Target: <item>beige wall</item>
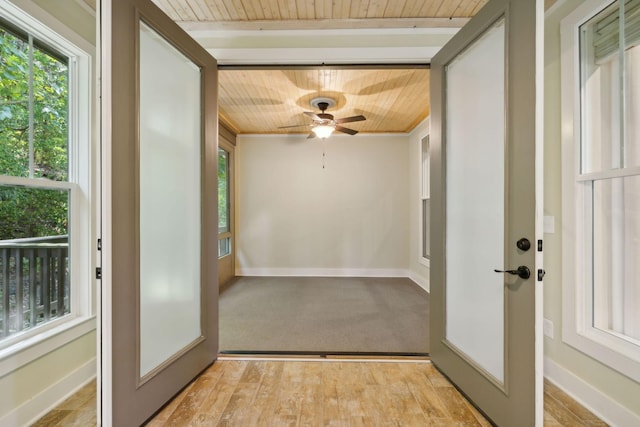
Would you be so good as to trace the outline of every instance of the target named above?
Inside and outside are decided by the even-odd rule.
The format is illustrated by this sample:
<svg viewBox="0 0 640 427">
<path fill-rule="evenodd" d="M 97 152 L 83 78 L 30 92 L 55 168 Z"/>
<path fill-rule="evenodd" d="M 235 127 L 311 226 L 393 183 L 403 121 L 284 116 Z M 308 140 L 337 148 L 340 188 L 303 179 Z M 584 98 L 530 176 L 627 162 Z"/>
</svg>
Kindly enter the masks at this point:
<svg viewBox="0 0 640 427">
<path fill-rule="evenodd" d="M 237 219 L 236 240 L 237 254 L 236 271 L 240 274 L 338 274 L 407 275 L 409 264 L 409 167 L 409 141 L 406 135 L 358 136 L 334 135 L 325 142 L 326 154 L 323 170 L 323 144 L 317 139 L 309 140 L 302 136 L 241 136 L 237 138 L 236 159 L 236 205 Z"/>
<path fill-rule="evenodd" d="M 96 35 L 95 16 L 89 6 L 83 6 L 84 0 L 34 0 L 32 1 L 58 20 L 72 28 L 73 31 L 95 46 Z M 13 2 L 18 4 L 18 0 Z"/>
<path fill-rule="evenodd" d="M 544 338 L 546 364 L 553 363 L 623 406 L 640 418 L 640 384 L 622 375 L 564 343 L 561 336 L 562 324 L 562 231 L 561 155 L 560 98 L 561 91 L 560 80 L 560 20 L 571 12 L 582 0 L 566 0 L 558 2 L 547 14 L 545 33 L 545 156 L 545 196 L 544 200 L 545 214 L 555 216 L 555 234 L 545 234 L 545 269 L 547 273 L 544 282 L 544 317 L 554 323 L 555 339 Z"/>
<path fill-rule="evenodd" d="M 46 407 L 52 402 L 57 402 L 81 384 L 96 375 L 96 355 L 97 341 L 95 329 L 26 364 L 0 378 L 0 424 L 14 420 L 24 420 L 41 411 L 40 407 Z M 75 42 L 82 42 L 84 48 L 95 45 L 95 17 L 86 9 L 73 0 L 34 0 L 10 0 L 15 4 L 66 37 L 76 37 Z M 12 364 L 18 360 L 14 355 L 4 360 Z M 13 422 L 6 425 L 20 425 Z"/>
<path fill-rule="evenodd" d="M 0 400 L 0 425 L 23 425 L 25 421 L 34 421 L 33 416 L 42 415 L 38 402 L 59 401 L 75 390 L 75 384 L 83 384 L 96 373 L 95 357 L 96 353 L 96 332 L 93 331 L 21 367 L 10 374 L 0 378 L 0 388 L 3 396 Z"/>
</svg>

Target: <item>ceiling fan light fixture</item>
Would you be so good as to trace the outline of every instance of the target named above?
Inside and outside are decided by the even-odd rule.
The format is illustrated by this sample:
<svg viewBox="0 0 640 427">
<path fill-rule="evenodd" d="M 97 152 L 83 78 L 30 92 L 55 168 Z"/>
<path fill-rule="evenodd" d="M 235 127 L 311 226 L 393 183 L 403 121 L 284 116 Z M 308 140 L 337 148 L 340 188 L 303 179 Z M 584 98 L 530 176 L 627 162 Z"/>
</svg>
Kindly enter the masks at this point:
<svg viewBox="0 0 640 427">
<path fill-rule="evenodd" d="M 327 125 L 318 125 L 312 128 L 313 133 L 320 139 L 325 139 L 331 136 L 331 135 L 335 129 L 333 126 Z"/>
</svg>

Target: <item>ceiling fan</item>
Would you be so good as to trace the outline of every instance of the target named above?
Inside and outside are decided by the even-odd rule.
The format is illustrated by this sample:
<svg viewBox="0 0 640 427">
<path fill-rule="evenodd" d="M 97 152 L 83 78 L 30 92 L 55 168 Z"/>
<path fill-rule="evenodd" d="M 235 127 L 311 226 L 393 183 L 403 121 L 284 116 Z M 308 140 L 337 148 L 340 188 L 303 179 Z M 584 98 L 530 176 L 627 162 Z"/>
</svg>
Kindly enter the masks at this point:
<svg viewBox="0 0 640 427">
<path fill-rule="evenodd" d="M 320 113 L 308 112 L 303 112 L 313 120 L 312 123 L 305 125 L 284 126 L 279 128 L 311 127 L 311 132 L 307 138 L 312 138 L 317 137 L 322 139 L 326 139 L 335 131 L 337 131 L 351 135 L 355 135 L 359 131 L 341 126 L 340 124 L 367 120 L 364 116 L 360 115 L 337 119 L 331 114 L 324 112 L 328 109 L 336 105 L 335 100 L 331 98 L 319 97 L 311 100 L 310 104 L 321 111 Z"/>
</svg>

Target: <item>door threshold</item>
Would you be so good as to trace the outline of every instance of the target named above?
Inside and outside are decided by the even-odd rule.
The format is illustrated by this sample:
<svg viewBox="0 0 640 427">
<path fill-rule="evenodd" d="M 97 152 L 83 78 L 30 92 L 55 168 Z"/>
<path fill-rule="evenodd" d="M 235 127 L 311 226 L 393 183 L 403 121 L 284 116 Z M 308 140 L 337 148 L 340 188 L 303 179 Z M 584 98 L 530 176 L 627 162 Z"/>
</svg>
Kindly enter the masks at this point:
<svg viewBox="0 0 640 427">
<path fill-rule="evenodd" d="M 373 361 L 378 362 L 382 361 L 397 362 L 403 361 L 418 362 L 430 362 L 430 357 L 428 353 L 408 353 L 386 352 L 317 352 L 291 351 L 263 351 L 230 350 L 226 351 L 221 351 L 218 356 L 218 360 L 263 360 L 286 361 Z"/>
</svg>

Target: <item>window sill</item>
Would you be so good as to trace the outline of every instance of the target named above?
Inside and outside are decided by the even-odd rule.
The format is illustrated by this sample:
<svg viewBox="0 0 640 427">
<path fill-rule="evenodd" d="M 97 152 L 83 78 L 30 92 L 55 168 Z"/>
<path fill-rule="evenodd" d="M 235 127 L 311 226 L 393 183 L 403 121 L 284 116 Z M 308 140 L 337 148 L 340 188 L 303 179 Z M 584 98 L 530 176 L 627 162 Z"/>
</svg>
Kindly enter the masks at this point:
<svg viewBox="0 0 640 427">
<path fill-rule="evenodd" d="M 633 380 L 640 383 L 640 349 L 636 346 L 635 351 L 629 351 L 630 344 L 626 342 L 622 342 L 614 336 L 592 328 L 582 333 L 577 332 L 570 327 L 565 327 L 563 331 L 563 341 L 581 352 Z"/>
<path fill-rule="evenodd" d="M 1 378 L 26 365 L 48 353 L 71 342 L 88 333 L 96 329 L 96 322 L 95 315 L 91 317 L 79 317 L 68 320 L 59 325 L 35 335 L 20 341 L 4 349 L 0 350 L 0 378 Z"/>
</svg>

